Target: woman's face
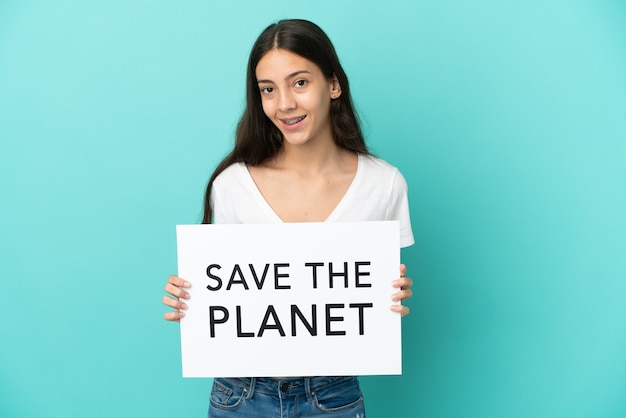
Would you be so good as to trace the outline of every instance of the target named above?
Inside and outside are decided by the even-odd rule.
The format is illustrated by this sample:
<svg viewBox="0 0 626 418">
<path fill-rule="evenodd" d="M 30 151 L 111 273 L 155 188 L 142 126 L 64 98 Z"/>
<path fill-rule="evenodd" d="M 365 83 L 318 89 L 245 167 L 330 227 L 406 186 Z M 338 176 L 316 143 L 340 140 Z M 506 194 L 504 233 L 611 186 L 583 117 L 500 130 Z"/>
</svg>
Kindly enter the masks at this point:
<svg viewBox="0 0 626 418">
<path fill-rule="evenodd" d="M 331 100 L 339 97 L 341 93 L 341 88 L 336 78 L 327 79 L 316 64 L 292 52 L 282 49 L 272 49 L 263 56 L 256 67 L 256 76 L 264 113 L 278 128 L 283 134 L 285 141 L 284 146 L 310 144 L 314 142 L 327 141 L 333 142 L 331 127 L 329 121 Z"/>
</svg>

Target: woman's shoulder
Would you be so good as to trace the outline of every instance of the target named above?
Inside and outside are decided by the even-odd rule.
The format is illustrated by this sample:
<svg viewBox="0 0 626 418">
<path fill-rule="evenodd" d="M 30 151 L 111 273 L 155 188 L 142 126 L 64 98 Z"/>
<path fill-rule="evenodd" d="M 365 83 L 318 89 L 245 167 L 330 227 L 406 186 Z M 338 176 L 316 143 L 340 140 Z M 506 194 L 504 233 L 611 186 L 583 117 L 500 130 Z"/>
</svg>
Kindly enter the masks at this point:
<svg viewBox="0 0 626 418">
<path fill-rule="evenodd" d="M 215 179 L 213 184 L 219 187 L 224 186 L 228 187 L 230 185 L 241 182 L 245 177 L 246 172 L 246 168 L 245 163 L 241 162 L 236 162 L 226 167 L 223 171 L 219 173 Z"/>
<path fill-rule="evenodd" d="M 378 157 L 372 155 L 364 154 L 360 154 L 360 159 L 359 160 L 365 170 L 369 172 L 376 172 L 377 175 L 385 175 L 394 176 L 399 174 L 399 169 L 388 162 Z"/>
<path fill-rule="evenodd" d="M 362 180 L 370 186 L 378 185 L 384 188 L 388 188 L 394 191 L 403 192 L 407 190 L 407 183 L 405 178 L 397 167 L 378 157 L 370 155 L 360 154 L 360 162 L 361 166 L 359 170 L 361 173 L 360 175 Z"/>
</svg>

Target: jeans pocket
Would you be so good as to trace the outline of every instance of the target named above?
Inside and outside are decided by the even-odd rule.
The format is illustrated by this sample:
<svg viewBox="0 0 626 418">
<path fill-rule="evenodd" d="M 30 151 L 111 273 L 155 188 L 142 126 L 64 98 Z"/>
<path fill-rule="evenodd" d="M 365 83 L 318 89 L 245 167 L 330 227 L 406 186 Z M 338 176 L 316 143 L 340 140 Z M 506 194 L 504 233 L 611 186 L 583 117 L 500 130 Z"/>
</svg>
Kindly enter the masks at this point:
<svg viewBox="0 0 626 418">
<path fill-rule="evenodd" d="M 335 412 L 354 408 L 363 403 L 363 397 L 356 377 L 349 377 L 347 378 L 339 378 L 337 382 L 316 389 L 312 392 L 317 408 L 326 412 Z"/>
<path fill-rule="evenodd" d="M 220 378 L 216 378 L 214 381 L 210 398 L 210 405 L 215 408 L 229 410 L 233 410 L 240 406 L 244 399 L 249 389 L 240 386 L 226 379 Z"/>
</svg>

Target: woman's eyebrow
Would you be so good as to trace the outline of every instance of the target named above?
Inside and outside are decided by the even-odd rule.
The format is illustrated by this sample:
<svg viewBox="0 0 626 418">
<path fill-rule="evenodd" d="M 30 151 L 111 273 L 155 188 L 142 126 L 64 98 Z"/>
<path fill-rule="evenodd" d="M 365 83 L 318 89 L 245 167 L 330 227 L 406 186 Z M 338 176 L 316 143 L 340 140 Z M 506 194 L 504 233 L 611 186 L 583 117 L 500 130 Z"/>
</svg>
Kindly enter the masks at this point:
<svg viewBox="0 0 626 418">
<path fill-rule="evenodd" d="M 311 74 L 311 72 L 307 70 L 299 70 L 290 74 L 284 78 L 284 80 L 288 80 L 297 76 L 304 73 L 309 74 Z"/>
<path fill-rule="evenodd" d="M 288 80 L 297 76 L 301 74 L 311 74 L 311 72 L 307 70 L 299 70 L 287 75 L 284 79 L 284 80 Z M 268 79 L 261 79 L 256 81 L 258 84 L 263 83 L 273 83 L 273 81 Z"/>
</svg>

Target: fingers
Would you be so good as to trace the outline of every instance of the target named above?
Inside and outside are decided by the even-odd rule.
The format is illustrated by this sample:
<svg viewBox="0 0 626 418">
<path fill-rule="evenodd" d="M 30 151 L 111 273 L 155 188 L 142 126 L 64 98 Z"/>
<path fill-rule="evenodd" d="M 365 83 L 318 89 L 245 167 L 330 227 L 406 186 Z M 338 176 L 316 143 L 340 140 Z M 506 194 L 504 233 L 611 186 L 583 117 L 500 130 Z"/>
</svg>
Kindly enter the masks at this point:
<svg viewBox="0 0 626 418">
<path fill-rule="evenodd" d="M 165 291 L 175 297 L 185 299 L 189 299 L 190 294 L 182 289 L 190 287 L 190 283 L 183 279 L 177 276 L 172 275 L 168 277 L 168 282 L 165 287 Z"/>
<path fill-rule="evenodd" d="M 187 309 L 187 304 L 177 299 L 174 299 L 168 296 L 164 296 L 162 300 L 162 303 L 167 306 L 171 307 L 178 310 L 183 310 Z"/>
<path fill-rule="evenodd" d="M 411 278 L 405 277 L 400 277 L 392 282 L 392 286 L 395 288 L 399 288 L 403 290 L 405 289 L 409 289 L 413 284 L 413 280 Z"/>
<path fill-rule="evenodd" d="M 394 302 L 400 302 L 412 297 L 413 293 L 411 289 L 404 289 L 392 294 L 391 299 Z"/>
<path fill-rule="evenodd" d="M 408 307 L 403 305 L 392 305 L 391 308 L 392 311 L 400 313 L 402 317 L 403 317 L 409 314 L 410 311 Z"/>
<path fill-rule="evenodd" d="M 190 288 L 191 284 L 187 281 L 175 275 L 170 275 L 168 278 L 168 284 L 171 284 L 177 287 L 184 288 Z"/>
<path fill-rule="evenodd" d="M 406 275 L 407 269 L 405 265 L 401 263 L 400 268 L 400 277 L 392 282 L 392 286 L 395 288 L 400 289 L 391 296 L 391 300 L 394 302 L 401 302 L 411 297 L 412 297 L 413 293 L 411 289 L 413 282 L 411 278 L 405 277 Z M 395 304 L 391 306 L 391 310 L 400 313 L 402 317 L 408 315 L 409 311 L 409 307 L 399 304 Z"/>
<path fill-rule="evenodd" d="M 402 277 L 397 279 L 392 282 L 393 287 L 401 289 L 391 295 L 391 300 L 395 302 L 400 302 L 412 297 L 413 293 L 411 289 L 413 283 L 412 279 L 406 277 Z"/>
<path fill-rule="evenodd" d="M 184 310 L 188 307 L 186 303 L 179 299 L 188 300 L 191 296 L 183 289 L 191 287 L 189 282 L 175 275 L 171 275 L 168 279 L 168 283 L 166 284 L 164 289 L 169 295 L 164 296 L 162 299 L 162 303 L 167 306 L 176 309 L 176 311 L 169 311 L 164 314 L 164 319 L 169 321 L 178 322 L 185 315 Z"/>
<path fill-rule="evenodd" d="M 184 312 L 180 311 L 169 311 L 171 312 L 166 312 L 164 315 L 164 319 L 168 321 L 176 322 L 180 322 L 180 318 L 184 317 Z"/>
</svg>

